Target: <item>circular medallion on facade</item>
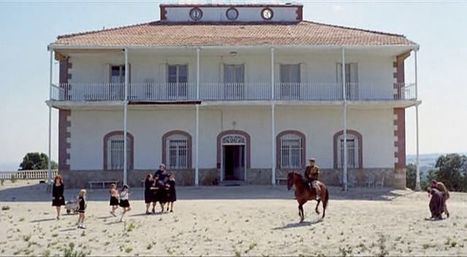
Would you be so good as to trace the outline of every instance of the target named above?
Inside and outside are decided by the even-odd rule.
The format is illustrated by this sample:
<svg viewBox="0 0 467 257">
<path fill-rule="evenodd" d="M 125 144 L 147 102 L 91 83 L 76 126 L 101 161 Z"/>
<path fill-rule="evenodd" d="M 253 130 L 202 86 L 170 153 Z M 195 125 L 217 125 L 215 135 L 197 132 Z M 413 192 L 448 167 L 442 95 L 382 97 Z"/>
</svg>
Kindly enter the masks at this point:
<svg viewBox="0 0 467 257">
<path fill-rule="evenodd" d="M 268 8 L 264 8 L 261 12 L 261 17 L 265 20 L 270 20 L 272 19 L 274 14 L 273 13 L 272 9 Z"/>
<path fill-rule="evenodd" d="M 199 21 L 202 18 L 203 14 L 202 10 L 199 8 L 197 7 L 195 7 L 191 9 L 189 13 L 191 19 L 195 21 Z"/>
<path fill-rule="evenodd" d="M 232 8 L 227 9 L 226 14 L 227 19 L 231 21 L 237 20 L 239 13 L 237 9 L 233 7 L 230 7 Z"/>
</svg>

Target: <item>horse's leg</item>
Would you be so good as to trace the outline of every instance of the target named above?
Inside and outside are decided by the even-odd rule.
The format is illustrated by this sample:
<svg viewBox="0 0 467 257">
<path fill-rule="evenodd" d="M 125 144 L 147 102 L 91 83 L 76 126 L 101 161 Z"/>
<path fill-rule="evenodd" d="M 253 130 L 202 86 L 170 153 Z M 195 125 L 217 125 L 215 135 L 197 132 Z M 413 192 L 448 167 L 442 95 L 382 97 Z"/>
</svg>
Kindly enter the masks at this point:
<svg viewBox="0 0 467 257">
<path fill-rule="evenodd" d="M 318 209 L 319 205 L 321 201 L 321 199 L 320 199 L 316 201 L 318 202 L 317 203 L 315 208 L 315 212 L 319 215 L 320 213 Z"/>
<path fill-rule="evenodd" d="M 301 224 L 304 220 L 304 217 L 303 204 L 299 204 L 299 208 L 298 206 L 299 210 L 300 222 Z"/>
</svg>

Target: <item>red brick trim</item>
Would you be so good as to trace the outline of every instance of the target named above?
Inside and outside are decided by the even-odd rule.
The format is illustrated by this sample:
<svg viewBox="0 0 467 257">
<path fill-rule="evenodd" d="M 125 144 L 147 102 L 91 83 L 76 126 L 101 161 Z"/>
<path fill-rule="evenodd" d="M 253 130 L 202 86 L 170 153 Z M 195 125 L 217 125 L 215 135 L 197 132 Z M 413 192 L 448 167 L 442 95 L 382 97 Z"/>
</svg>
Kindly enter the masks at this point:
<svg viewBox="0 0 467 257">
<path fill-rule="evenodd" d="M 124 132 L 120 130 L 116 131 L 113 131 L 106 134 L 103 138 L 103 169 L 105 170 L 109 170 L 107 166 L 108 160 L 107 161 L 108 151 L 107 147 L 108 145 L 108 140 L 113 136 L 119 135 L 123 136 Z M 128 143 L 131 150 L 131 154 L 128 157 L 129 170 L 133 169 L 134 153 L 134 139 L 133 135 L 128 132 L 127 133 L 127 143 Z"/>
<path fill-rule="evenodd" d="M 398 159 L 394 163 L 395 169 L 404 169 L 406 166 L 406 148 L 405 150 L 406 145 L 405 124 L 405 108 L 394 108 L 395 121 L 394 119 L 395 126 L 394 135 L 396 139 L 395 140 L 394 145 L 396 150 L 394 153 L 394 157 Z"/>
<path fill-rule="evenodd" d="M 395 68 L 395 70 L 393 74 L 394 82 L 394 99 L 396 100 L 400 100 L 402 95 L 401 87 L 402 89 L 403 85 L 404 81 L 405 83 L 405 59 L 409 57 L 411 52 L 407 52 L 396 57 L 395 61 L 393 63 L 393 68 Z"/>
<path fill-rule="evenodd" d="M 190 134 L 184 131 L 180 130 L 171 130 L 173 131 L 166 132 L 162 137 L 162 163 L 166 164 L 168 167 L 167 162 L 167 138 L 173 135 L 180 135 L 185 136 L 188 140 L 187 164 L 188 167 L 182 169 L 188 169 L 192 168 L 192 138 Z"/>
<path fill-rule="evenodd" d="M 292 134 L 300 137 L 301 139 L 301 145 L 302 149 L 301 156 L 301 168 L 305 168 L 306 164 L 306 136 L 302 132 L 295 130 L 286 130 L 279 133 L 276 137 L 276 166 L 278 169 L 282 169 L 281 165 L 280 167 L 281 145 L 281 137 L 282 137 L 288 134 Z"/>
<path fill-rule="evenodd" d="M 251 164 L 251 141 L 250 136 L 247 132 L 240 130 L 228 130 L 221 132 L 217 137 L 217 168 L 220 169 L 221 167 L 222 144 L 221 140 L 225 135 L 232 134 L 236 134 L 245 137 L 246 141 L 246 168 L 250 168 Z"/>
<path fill-rule="evenodd" d="M 167 19 L 166 14 L 167 16 L 167 12 L 166 7 L 168 7 L 164 5 L 160 5 L 160 20 L 163 21 Z"/>
<path fill-rule="evenodd" d="M 297 6 L 296 15 L 297 13 L 297 21 L 302 21 L 303 19 L 303 6 Z"/>
<path fill-rule="evenodd" d="M 71 150 L 71 145 L 69 141 L 71 138 L 71 133 L 66 130 L 71 127 L 71 123 L 68 118 L 71 117 L 71 110 L 59 110 L 59 129 L 58 133 L 59 139 L 58 137 L 59 156 L 58 165 L 60 171 L 70 171 L 69 157 L 69 153 L 66 152 Z"/>
<path fill-rule="evenodd" d="M 363 168 L 363 142 L 362 135 L 358 132 L 354 130 L 348 129 L 347 132 L 348 134 L 353 135 L 357 138 L 358 142 L 358 166 L 355 168 Z M 333 155 L 334 169 L 338 169 L 338 151 L 337 153 L 338 147 L 338 139 L 342 134 L 343 136 L 343 130 L 340 131 L 334 134 L 333 141 Z"/>
</svg>

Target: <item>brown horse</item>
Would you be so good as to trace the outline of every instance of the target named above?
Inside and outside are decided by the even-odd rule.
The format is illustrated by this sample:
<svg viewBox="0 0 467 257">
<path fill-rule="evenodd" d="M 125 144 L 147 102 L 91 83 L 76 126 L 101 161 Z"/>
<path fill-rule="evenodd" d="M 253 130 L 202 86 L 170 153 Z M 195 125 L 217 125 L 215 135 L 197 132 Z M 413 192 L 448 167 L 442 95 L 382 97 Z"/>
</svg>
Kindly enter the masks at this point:
<svg viewBox="0 0 467 257">
<path fill-rule="evenodd" d="M 301 174 L 296 172 L 288 172 L 287 185 L 289 191 L 294 185 L 295 189 L 295 196 L 297 201 L 299 205 L 298 208 L 299 210 L 300 222 L 303 222 L 304 216 L 303 206 L 307 201 L 312 200 L 317 200 L 317 206 L 316 204 L 315 211 L 319 216 L 320 213 L 318 207 L 321 201 L 323 201 L 323 213 L 322 218 L 325 218 L 325 213 L 329 198 L 329 193 L 327 188 L 323 182 L 317 181 L 320 188 L 320 199 L 318 200 L 315 190 L 310 190 L 306 184 Z"/>
</svg>

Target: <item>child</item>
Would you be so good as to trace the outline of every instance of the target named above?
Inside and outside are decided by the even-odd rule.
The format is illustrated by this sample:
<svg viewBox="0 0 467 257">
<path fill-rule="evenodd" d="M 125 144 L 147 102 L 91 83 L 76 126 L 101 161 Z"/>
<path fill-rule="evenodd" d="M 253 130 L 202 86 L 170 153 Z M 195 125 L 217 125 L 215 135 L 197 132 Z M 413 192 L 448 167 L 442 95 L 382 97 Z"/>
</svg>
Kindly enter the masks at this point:
<svg viewBox="0 0 467 257">
<path fill-rule="evenodd" d="M 173 212 L 173 205 L 176 200 L 176 195 L 175 182 L 175 178 L 174 174 L 170 174 L 169 179 L 167 183 L 168 187 L 167 204 L 167 211 L 169 211 L 169 204 L 170 206 L 170 212 Z"/>
<path fill-rule="evenodd" d="M 85 197 L 86 195 L 86 191 L 85 189 L 81 189 L 79 193 L 78 200 L 78 211 L 79 215 L 78 224 L 78 228 L 85 229 L 84 221 L 85 217 L 86 201 Z"/>
<path fill-rule="evenodd" d="M 130 204 L 128 198 L 129 200 L 129 193 L 128 191 L 129 189 L 127 185 L 123 185 L 122 190 L 120 193 L 120 201 L 119 205 L 123 208 L 123 211 L 121 215 L 120 222 L 122 222 L 125 213 L 131 210 Z"/>
<path fill-rule="evenodd" d="M 112 208 L 113 209 L 109 212 L 115 217 L 116 217 L 115 210 L 118 209 L 119 203 L 118 197 L 119 197 L 117 188 L 116 184 L 111 184 L 109 192 L 110 194 L 110 205 Z"/>
</svg>

